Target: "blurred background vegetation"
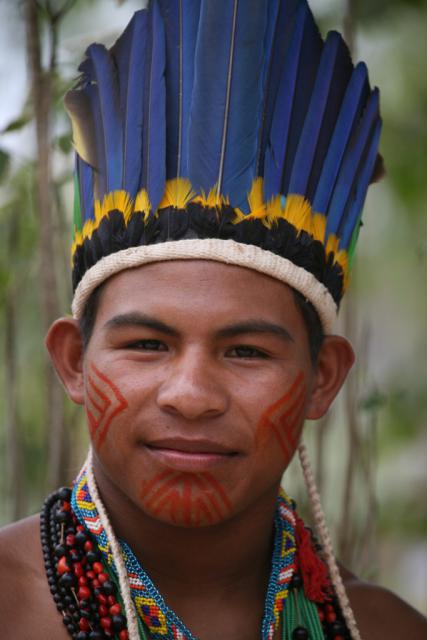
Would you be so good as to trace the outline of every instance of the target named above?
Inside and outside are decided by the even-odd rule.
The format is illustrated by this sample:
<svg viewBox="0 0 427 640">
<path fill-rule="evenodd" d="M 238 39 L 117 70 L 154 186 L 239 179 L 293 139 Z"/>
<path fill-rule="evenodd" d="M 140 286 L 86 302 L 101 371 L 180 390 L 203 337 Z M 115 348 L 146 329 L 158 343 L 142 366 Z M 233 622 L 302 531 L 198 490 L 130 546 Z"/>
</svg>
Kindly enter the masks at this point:
<svg viewBox="0 0 427 640">
<path fill-rule="evenodd" d="M 427 0 L 312 0 L 311 5 L 323 33 L 332 28 L 344 31 L 355 58 L 367 61 L 372 84 L 381 87 L 384 130 L 381 150 L 386 160 L 387 178 L 369 191 L 351 291 L 342 309 L 338 329 L 351 338 L 359 359 L 337 404 L 326 420 L 306 426 L 307 440 L 340 559 L 363 577 L 387 585 L 427 614 L 427 214 L 427 73 Z M 46 329 L 55 317 L 68 312 L 71 296 L 69 260 L 72 201 L 72 151 L 70 127 L 62 106 L 62 95 L 76 77 L 76 69 L 88 44 L 95 40 L 111 45 L 143 1 L 91 0 L 0 0 L 0 324 L 1 328 L 0 411 L 0 525 L 38 511 L 46 493 L 60 484 L 70 484 L 83 458 L 87 440 L 83 414 L 67 400 L 50 367 L 43 344 Z M 304 510 L 304 489 L 296 463 L 292 463 L 283 483 Z"/>
</svg>

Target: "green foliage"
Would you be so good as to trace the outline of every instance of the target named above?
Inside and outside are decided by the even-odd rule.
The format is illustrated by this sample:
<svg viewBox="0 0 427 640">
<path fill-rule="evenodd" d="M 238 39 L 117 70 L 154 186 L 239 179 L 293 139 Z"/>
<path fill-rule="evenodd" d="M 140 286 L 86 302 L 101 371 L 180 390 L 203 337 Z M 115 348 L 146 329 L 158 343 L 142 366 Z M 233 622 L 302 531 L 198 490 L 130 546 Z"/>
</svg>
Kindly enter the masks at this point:
<svg viewBox="0 0 427 640">
<path fill-rule="evenodd" d="M 7 174 L 10 164 L 10 154 L 4 150 L 0 148 L 0 183 L 3 181 Z"/>
<path fill-rule="evenodd" d="M 358 0 L 354 3 L 355 7 L 355 18 L 358 23 L 373 22 L 377 23 L 383 19 L 385 14 L 395 11 L 408 10 L 415 10 L 420 17 L 426 9 L 427 11 L 427 0 Z"/>
<path fill-rule="evenodd" d="M 71 152 L 73 147 L 72 142 L 72 137 L 71 133 L 67 133 L 57 137 L 54 141 L 54 146 L 60 150 L 63 153 L 67 155 Z"/>
<path fill-rule="evenodd" d="M 384 447 L 391 451 L 404 445 L 412 441 L 422 432 L 427 421 L 427 396 L 425 392 L 425 387 L 413 388 L 402 388 L 392 389 L 388 394 L 381 438 Z"/>
<path fill-rule="evenodd" d="M 1 132 L 3 134 L 15 132 L 20 130 L 30 123 L 33 117 L 31 112 L 26 108 L 18 117 L 14 119 L 6 125 Z"/>
<path fill-rule="evenodd" d="M 385 502 L 381 505 L 379 524 L 379 533 L 383 535 L 394 535 L 398 532 L 405 536 L 406 545 L 411 538 L 415 540 L 421 539 L 425 540 L 427 536 L 427 511 L 424 507 L 427 497 L 425 489 L 419 487 L 416 491 L 406 496 L 405 501 L 396 499 Z"/>
</svg>

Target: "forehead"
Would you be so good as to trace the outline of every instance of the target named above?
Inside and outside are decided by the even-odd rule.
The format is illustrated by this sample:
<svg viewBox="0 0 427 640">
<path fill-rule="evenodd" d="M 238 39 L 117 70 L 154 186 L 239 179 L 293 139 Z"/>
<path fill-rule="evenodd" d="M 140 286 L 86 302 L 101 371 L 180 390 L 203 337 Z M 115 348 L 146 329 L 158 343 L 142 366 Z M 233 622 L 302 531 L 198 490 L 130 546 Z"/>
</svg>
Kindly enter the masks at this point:
<svg viewBox="0 0 427 640">
<path fill-rule="evenodd" d="M 183 322 L 187 321 L 214 325 L 238 321 L 256 317 L 272 321 L 303 325 L 303 321 L 296 305 L 292 289 L 286 284 L 251 269 L 205 260 L 175 260 L 156 263 L 122 271 L 108 280 L 104 285 L 98 308 L 96 324 L 104 323 L 114 315 L 138 311 L 169 318 L 169 322 Z"/>
</svg>

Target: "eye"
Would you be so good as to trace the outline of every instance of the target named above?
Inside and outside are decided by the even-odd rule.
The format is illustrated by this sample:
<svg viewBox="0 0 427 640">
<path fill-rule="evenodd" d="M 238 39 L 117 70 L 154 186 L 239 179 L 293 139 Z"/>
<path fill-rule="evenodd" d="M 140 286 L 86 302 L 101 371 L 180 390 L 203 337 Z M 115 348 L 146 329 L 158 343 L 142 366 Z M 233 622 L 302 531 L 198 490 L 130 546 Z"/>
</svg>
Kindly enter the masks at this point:
<svg viewBox="0 0 427 640">
<path fill-rule="evenodd" d="M 125 348 L 143 351 L 167 351 L 167 346 L 162 342 L 158 340 L 150 339 L 143 340 L 138 340 L 127 344 Z"/>
<path fill-rule="evenodd" d="M 254 347 L 247 345 L 239 345 L 232 348 L 227 351 L 227 356 L 230 357 L 251 359 L 260 358 L 264 359 L 268 357 L 266 353 Z"/>
</svg>

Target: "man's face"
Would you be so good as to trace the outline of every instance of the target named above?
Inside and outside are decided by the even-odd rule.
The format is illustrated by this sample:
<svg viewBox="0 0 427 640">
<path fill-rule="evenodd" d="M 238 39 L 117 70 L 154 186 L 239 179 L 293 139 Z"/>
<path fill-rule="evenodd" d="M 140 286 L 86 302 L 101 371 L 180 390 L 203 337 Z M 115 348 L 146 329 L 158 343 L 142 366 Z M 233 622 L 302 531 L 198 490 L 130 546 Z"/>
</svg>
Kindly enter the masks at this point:
<svg viewBox="0 0 427 640">
<path fill-rule="evenodd" d="M 217 523 L 241 512 L 264 495 L 276 493 L 282 475 L 295 451 L 314 384 L 314 373 L 311 363 L 305 326 L 290 288 L 271 278 L 247 269 L 208 261 L 176 261 L 158 263 L 122 272 L 105 283 L 100 300 L 93 333 L 84 356 L 84 399 L 93 446 L 102 472 L 135 504 L 150 516 L 180 526 L 203 526 Z"/>
</svg>

